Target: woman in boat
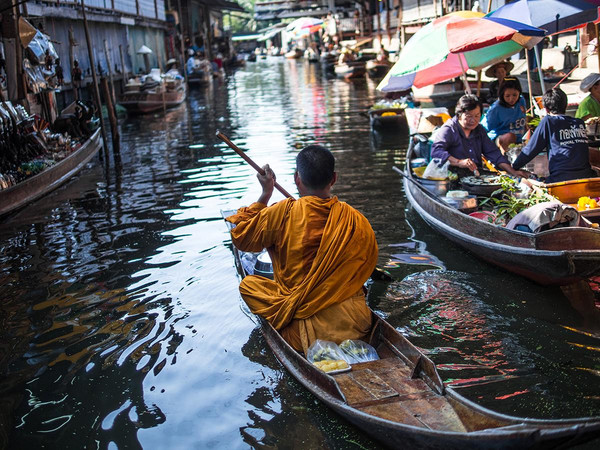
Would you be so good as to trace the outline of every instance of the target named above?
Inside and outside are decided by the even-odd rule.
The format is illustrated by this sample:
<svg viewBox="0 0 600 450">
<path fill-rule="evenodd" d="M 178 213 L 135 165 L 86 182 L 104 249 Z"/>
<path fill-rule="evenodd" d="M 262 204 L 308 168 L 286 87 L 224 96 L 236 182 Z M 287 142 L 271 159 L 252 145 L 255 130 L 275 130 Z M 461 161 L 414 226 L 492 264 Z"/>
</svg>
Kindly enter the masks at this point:
<svg viewBox="0 0 600 450">
<path fill-rule="evenodd" d="M 516 78 L 506 77 L 499 90 L 499 98 L 492 105 L 486 114 L 482 121 L 482 125 L 488 130 L 488 135 L 504 152 L 508 151 L 509 145 L 516 143 L 521 143 L 526 130 L 526 104 L 522 95 L 522 90 L 519 82 Z"/>
<path fill-rule="evenodd" d="M 600 117 L 600 73 L 592 73 L 584 78 L 580 85 L 581 92 L 589 92 L 589 95 L 583 99 L 579 105 L 575 115 L 576 118 L 579 118 L 585 121 L 593 117 Z"/>
<path fill-rule="evenodd" d="M 550 174 L 545 181 L 551 183 L 583 178 L 595 177 L 596 173 L 592 170 L 589 160 L 589 149 L 585 123 L 580 119 L 565 115 L 568 102 L 566 93 L 559 88 L 554 88 L 547 91 L 542 98 L 544 107 L 548 115 L 543 118 L 530 139 L 513 164 L 513 169 L 519 169 L 525 165 L 537 155 L 543 151 L 548 151 L 549 169 Z"/>
<path fill-rule="evenodd" d="M 301 150 L 296 159 L 295 181 L 300 195 L 298 200 L 289 198 L 267 207 L 274 188 L 275 175 L 268 165 L 264 167 L 265 175 L 257 175 L 263 191 L 257 202 L 225 219 L 236 225 L 231 231 L 233 244 L 241 250 L 255 252 L 267 247 L 273 264 L 274 280 L 254 275 L 246 276 L 240 285 L 241 294 L 252 312 L 268 320 L 289 344 L 298 351 L 306 352 L 316 339 L 329 340 L 338 344 L 347 339 L 364 339 L 371 327 L 371 313 L 366 304 L 363 285 L 375 268 L 378 250 L 374 233 L 367 219 L 355 209 L 331 195 L 331 188 L 337 179 L 334 156 L 325 148 L 318 145 L 311 145 Z"/>
<path fill-rule="evenodd" d="M 499 90 L 505 79 L 510 73 L 510 71 L 514 68 L 514 64 L 509 61 L 501 61 L 491 66 L 485 71 L 485 75 L 490 78 L 497 78 L 488 84 L 489 93 L 487 100 L 489 104 L 497 100 L 499 96 Z"/>
<path fill-rule="evenodd" d="M 455 110 L 456 114 L 452 119 L 448 121 L 435 133 L 431 151 L 431 159 L 440 159 L 440 164 L 444 164 L 447 160 L 455 168 L 460 176 L 470 175 L 474 172 L 482 170 L 482 154 L 498 168 L 516 176 L 529 176 L 527 172 L 514 170 L 506 158 L 488 136 L 486 131 L 480 123 L 482 108 L 481 101 L 474 95 L 468 94 L 461 97 L 457 103 Z"/>
</svg>

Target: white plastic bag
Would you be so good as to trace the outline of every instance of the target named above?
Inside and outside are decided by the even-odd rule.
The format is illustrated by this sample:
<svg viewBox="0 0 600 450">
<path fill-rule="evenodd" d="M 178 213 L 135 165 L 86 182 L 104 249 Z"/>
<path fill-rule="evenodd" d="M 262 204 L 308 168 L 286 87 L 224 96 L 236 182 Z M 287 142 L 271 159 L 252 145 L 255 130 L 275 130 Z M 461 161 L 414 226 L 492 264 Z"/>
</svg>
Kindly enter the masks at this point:
<svg viewBox="0 0 600 450">
<path fill-rule="evenodd" d="M 344 355 L 344 359 L 350 364 L 366 362 L 380 359 L 375 349 L 370 345 L 365 342 L 358 340 L 345 340 L 338 346 Z"/>
<path fill-rule="evenodd" d="M 448 179 L 448 171 L 450 163 L 447 161 L 443 164 L 441 164 L 441 160 L 439 158 L 435 158 L 430 161 L 425 170 L 423 174 L 423 178 L 438 179 Z"/>
</svg>

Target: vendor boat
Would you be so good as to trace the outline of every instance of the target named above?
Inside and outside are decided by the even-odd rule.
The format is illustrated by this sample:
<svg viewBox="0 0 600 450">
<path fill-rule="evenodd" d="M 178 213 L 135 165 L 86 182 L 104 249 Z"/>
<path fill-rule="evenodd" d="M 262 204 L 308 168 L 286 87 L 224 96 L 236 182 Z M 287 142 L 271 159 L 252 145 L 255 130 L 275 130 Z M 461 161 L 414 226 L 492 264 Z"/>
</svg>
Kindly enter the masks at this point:
<svg viewBox="0 0 600 450">
<path fill-rule="evenodd" d="M 100 129 L 96 129 L 94 133 L 84 141 L 79 147 L 74 150 L 66 157 L 55 164 L 48 167 L 39 173 L 5 189 L 0 190 L 0 217 L 5 216 L 22 208 L 52 191 L 67 181 L 81 170 L 96 154 L 102 146 L 100 135 Z"/>
<path fill-rule="evenodd" d="M 339 78 L 343 78 L 347 80 L 355 78 L 363 78 L 366 73 L 366 63 L 363 61 L 351 61 L 340 64 L 336 64 L 334 68 L 335 73 Z"/>
<path fill-rule="evenodd" d="M 352 364 L 349 371 L 334 373 L 323 372 L 290 346 L 266 320 L 257 317 L 265 340 L 276 357 L 289 373 L 320 401 L 373 438 L 392 448 L 455 449 L 459 450 L 501 448 L 521 449 L 530 448 L 564 448 L 600 437 L 600 417 L 557 420 L 540 420 L 503 415 L 479 406 L 458 394 L 455 390 L 444 385 L 433 362 L 384 319 L 372 312 L 372 329 L 367 342 L 375 348 L 380 359 L 372 361 Z M 266 276 L 273 271 L 264 253 L 260 255 L 243 252 L 233 247 L 236 266 L 241 277 L 254 273 Z M 234 211 L 222 212 L 224 218 L 231 215 Z"/>
<path fill-rule="evenodd" d="M 406 118 L 405 109 L 403 108 L 371 108 L 368 112 L 371 128 L 373 129 L 389 131 L 408 131 L 408 126 Z"/>
<path fill-rule="evenodd" d="M 366 62 L 366 68 L 369 78 L 377 80 L 382 79 L 389 71 L 392 65 L 392 64 L 388 62 L 384 62 L 373 59 Z"/>
<path fill-rule="evenodd" d="M 580 226 L 556 228 L 536 233 L 532 233 L 513 230 L 470 215 L 449 205 L 439 194 L 445 194 L 445 189 L 439 189 L 440 185 L 448 182 L 421 179 L 417 177 L 410 168 L 411 162 L 416 157 L 413 147 L 408 152 L 404 171 L 394 168 L 403 178 L 404 189 L 409 202 L 427 224 L 444 236 L 485 261 L 544 285 L 566 285 L 600 274 L 600 230 L 597 226 L 598 217 L 595 210 L 581 211 Z M 547 185 L 548 191 L 562 202 L 568 204 L 577 203 L 576 193 L 589 192 L 584 195 L 600 195 L 600 178 Z M 560 187 L 577 185 L 577 191 Z M 425 186 L 429 183 L 436 186 Z"/>
<path fill-rule="evenodd" d="M 181 76 L 161 75 L 159 69 L 152 69 L 151 73 L 138 79 L 130 79 L 125 86 L 125 91 L 118 102 L 130 113 L 135 114 L 143 114 L 176 107 L 184 101 L 186 97 L 186 89 L 184 81 Z"/>
</svg>

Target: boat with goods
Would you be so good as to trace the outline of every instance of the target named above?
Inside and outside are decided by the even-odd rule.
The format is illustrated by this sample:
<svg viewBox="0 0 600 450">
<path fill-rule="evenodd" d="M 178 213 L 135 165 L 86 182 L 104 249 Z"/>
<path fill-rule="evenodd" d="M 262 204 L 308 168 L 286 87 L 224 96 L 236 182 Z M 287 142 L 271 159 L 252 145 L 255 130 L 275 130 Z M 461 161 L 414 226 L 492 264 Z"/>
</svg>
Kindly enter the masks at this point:
<svg viewBox="0 0 600 450">
<path fill-rule="evenodd" d="M 175 107 L 182 103 L 186 97 L 186 89 L 185 84 L 182 78 L 165 75 L 161 75 L 159 69 L 152 69 L 151 73 L 139 79 L 133 79 L 129 80 L 125 87 L 125 91 L 118 102 L 130 113 L 135 114 L 143 114 Z"/>
<path fill-rule="evenodd" d="M 372 311 L 372 326 L 367 343 L 376 349 L 379 359 L 360 363 L 353 363 L 348 370 L 324 372 L 289 345 L 267 320 L 257 317 L 266 342 L 285 369 L 319 400 L 354 425 L 385 445 L 402 448 L 457 449 L 524 448 L 563 448 L 588 441 L 600 436 L 600 417 L 556 420 L 541 420 L 515 417 L 497 413 L 479 406 L 458 394 L 455 390 L 444 385 L 433 362 L 384 319 Z M 258 254 L 243 252 L 233 247 L 236 267 L 241 277 L 251 274 L 273 276 L 267 252 Z M 236 211 L 222 211 L 224 219 Z M 231 230 L 232 224 L 225 222 Z"/>
<path fill-rule="evenodd" d="M 75 102 L 65 109 L 50 128 L 48 123 L 36 115 L 30 116 L 21 105 L 14 106 L 9 102 L 4 102 L 0 107 L 0 123 L 3 127 L 4 137 L 11 137 L 10 141 L 2 141 L 3 154 L 1 167 L 5 167 L 0 176 L 0 217 L 13 213 L 57 188 L 79 172 L 97 153 L 102 146 L 100 129 L 96 128 L 97 120 L 93 115 L 93 109 L 82 102 Z M 62 132 L 68 132 L 72 138 Z"/>
<path fill-rule="evenodd" d="M 405 193 L 411 205 L 429 226 L 441 234 L 485 261 L 542 284 L 559 285 L 567 285 L 597 275 L 600 271 L 600 229 L 593 222 L 598 220 L 597 211 L 593 210 L 579 211 L 581 218 L 578 226 L 558 227 L 535 233 L 513 230 L 470 214 L 450 205 L 443 196 L 446 192 L 441 192 L 431 189 L 432 184 L 439 186 L 446 181 L 427 180 L 417 176 L 411 168 L 411 161 L 417 157 L 412 147 L 407 153 L 405 170 L 394 168 L 402 177 Z M 600 196 L 600 178 L 595 178 L 547 185 L 549 194 L 554 196 L 563 203 L 573 205 L 577 203 L 578 195 L 584 192 L 592 196 Z M 477 195 L 478 186 L 469 186 L 475 190 L 469 192 Z M 491 192 L 486 192 L 488 197 Z"/>
</svg>

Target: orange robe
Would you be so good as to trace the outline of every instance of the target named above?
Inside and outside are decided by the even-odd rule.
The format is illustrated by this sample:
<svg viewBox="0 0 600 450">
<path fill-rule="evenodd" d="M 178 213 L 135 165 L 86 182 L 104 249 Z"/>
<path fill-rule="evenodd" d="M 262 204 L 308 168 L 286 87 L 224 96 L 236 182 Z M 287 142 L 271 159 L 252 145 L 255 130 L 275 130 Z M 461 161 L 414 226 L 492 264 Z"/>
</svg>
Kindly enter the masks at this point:
<svg viewBox="0 0 600 450">
<path fill-rule="evenodd" d="M 226 219 L 237 226 L 231 230 L 233 244 L 241 250 L 255 252 L 267 248 L 273 262 L 274 280 L 255 275 L 247 276 L 240 285 L 240 293 L 252 312 L 268 320 L 296 350 L 305 352 L 316 339 L 330 340 L 339 343 L 346 339 L 362 339 L 369 332 L 371 324 L 371 313 L 366 304 L 362 286 L 375 268 L 378 250 L 374 233 L 367 219 L 355 209 L 336 198 L 323 199 L 313 196 L 305 196 L 298 200 L 286 199 L 269 207 L 260 203 L 254 203 Z"/>
</svg>

